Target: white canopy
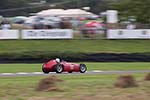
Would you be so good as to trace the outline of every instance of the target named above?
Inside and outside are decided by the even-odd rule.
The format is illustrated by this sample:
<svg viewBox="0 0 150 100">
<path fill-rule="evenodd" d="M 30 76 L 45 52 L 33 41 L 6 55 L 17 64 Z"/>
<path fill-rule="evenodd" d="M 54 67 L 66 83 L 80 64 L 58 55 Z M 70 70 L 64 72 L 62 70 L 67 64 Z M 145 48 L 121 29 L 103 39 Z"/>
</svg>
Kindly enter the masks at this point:
<svg viewBox="0 0 150 100">
<path fill-rule="evenodd" d="M 90 12 L 84 11 L 86 10 L 76 9 L 69 9 L 65 10 L 61 9 L 51 9 L 47 10 L 44 10 L 36 14 L 39 16 L 60 16 L 73 17 L 82 17 L 91 16 L 96 15 Z"/>
<path fill-rule="evenodd" d="M 86 10 L 76 9 L 67 9 L 69 10 L 65 10 L 63 14 L 65 16 L 79 17 L 90 16 L 91 15 L 95 15 L 93 13 L 85 11 Z"/>
<path fill-rule="evenodd" d="M 37 13 L 38 16 L 57 16 L 61 15 L 64 11 L 63 9 L 47 9 L 49 10 L 44 10 L 42 11 Z"/>
</svg>

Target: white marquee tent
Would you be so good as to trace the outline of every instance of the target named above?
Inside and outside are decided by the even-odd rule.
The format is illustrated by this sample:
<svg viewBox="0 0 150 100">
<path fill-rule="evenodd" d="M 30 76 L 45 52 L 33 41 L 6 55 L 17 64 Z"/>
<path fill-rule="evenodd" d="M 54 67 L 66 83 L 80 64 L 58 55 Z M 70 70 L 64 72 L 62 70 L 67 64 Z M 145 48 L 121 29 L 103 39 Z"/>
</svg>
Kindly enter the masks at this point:
<svg viewBox="0 0 150 100">
<path fill-rule="evenodd" d="M 59 16 L 65 11 L 62 9 L 47 9 L 49 10 L 44 10 L 37 13 L 38 16 Z"/>
<path fill-rule="evenodd" d="M 86 10 L 76 9 L 69 9 L 65 10 L 61 9 L 50 9 L 48 10 L 44 10 L 40 12 L 37 13 L 38 16 L 60 16 L 73 17 L 84 17 L 91 16 L 96 15 L 90 12 L 84 11 Z"/>
<path fill-rule="evenodd" d="M 93 13 L 89 12 L 79 9 L 67 9 L 69 10 L 65 10 L 63 14 L 64 16 L 75 17 L 82 17 L 95 15 Z"/>
</svg>

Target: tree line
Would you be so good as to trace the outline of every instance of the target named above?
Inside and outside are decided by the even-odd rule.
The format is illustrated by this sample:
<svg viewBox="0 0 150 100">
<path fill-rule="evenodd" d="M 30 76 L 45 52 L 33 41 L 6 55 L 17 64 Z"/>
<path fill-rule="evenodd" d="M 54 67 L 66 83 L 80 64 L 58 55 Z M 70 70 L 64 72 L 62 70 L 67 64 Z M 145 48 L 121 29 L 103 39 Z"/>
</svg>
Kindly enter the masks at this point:
<svg viewBox="0 0 150 100">
<path fill-rule="evenodd" d="M 136 18 L 137 22 L 146 23 L 150 24 L 150 0 L 118 0 L 120 1 L 111 4 L 111 8 L 114 9 L 118 10 L 120 13 L 118 14 L 122 17 L 133 16 Z"/>
<path fill-rule="evenodd" d="M 38 5 L 30 5 L 31 2 L 36 2 L 41 0 L 1 0 L 0 7 L 0 15 L 9 16 L 22 15 L 26 15 L 30 13 L 33 13 L 44 9 L 53 8 L 61 8 L 65 9 L 72 8 L 80 8 L 80 9 L 85 6 L 87 6 L 91 8 L 90 11 L 94 12 L 92 13 L 97 13 L 97 14 L 102 11 L 105 11 L 106 10 L 108 6 L 107 5 L 107 1 L 105 0 L 67 0 L 69 1 L 63 0 L 47 0 L 47 3 L 46 4 Z M 49 5 L 53 5 L 51 4 L 56 4 L 56 6 L 52 7 Z"/>
</svg>

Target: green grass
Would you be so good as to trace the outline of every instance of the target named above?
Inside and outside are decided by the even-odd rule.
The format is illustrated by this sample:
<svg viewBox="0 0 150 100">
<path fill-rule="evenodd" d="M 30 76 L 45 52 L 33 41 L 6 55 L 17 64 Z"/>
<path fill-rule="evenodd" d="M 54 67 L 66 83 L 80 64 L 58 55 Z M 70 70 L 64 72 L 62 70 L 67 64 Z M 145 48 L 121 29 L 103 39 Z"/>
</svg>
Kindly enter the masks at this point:
<svg viewBox="0 0 150 100">
<path fill-rule="evenodd" d="M 10 73 L 9 72 L 13 73 L 18 72 L 41 72 L 42 64 L 0 64 L 0 73 L 8 73 L 6 72 Z"/>
<path fill-rule="evenodd" d="M 135 74 L 133 75 L 138 82 L 139 87 L 130 88 L 122 89 L 117 88 L 112 85 L 115 83 L 117 76 L 119 75 L 74 75 L 76 76 L 70 75 L 58 75 L 57 77 L 65 81 L 60 83 L 59 84 L 58 82 L 57 87 L 64 91 L 58 92 L 54 92 L 56 91 L 51 92 L 35 91 L 35 89 L 40 79 L 47 77 L 48 76 L 41 76 L 21 77 L 0 77 L 1 84 L 0 85 L 0 100 L 48 100 L 51 98 L 53 98 L 55 100 L 56 97 L 56 100 L 59 98 L 59 100 L 92 100 L 90 99 L 98 100 L 102 100 L 100 99 L 107 100 L 116 100 L 116 96 L 118 98 L 122 98 L 122 100 L 128 100 L 128 97 L 131 96 L 135 96 L 138 98 L 142 98 L 142 100 L 149 100 L 150 86 L 149 82 L 143 81 L 142 81 L 145 75 L 146 74 Z"/>
<path fill-rule="evenodd" d="M 58 84 L 58 88 L 59 87 L 63 90 L 65 91 L 61 92 L 39 92 L 35 91 L 35 89 L 40 79 L 47 77 L 47 76 L 28 77 L 0 77 L 0 82 L 1 80 L 2 84 L 0 84 L 0 98 L 1 100 L 5 100 L 4 98 L 10 99 L 11 97 L 11 100 L 16 100 L 16 98 L 20 98 L 24 100 L 27 100 L 24 98 L 28 98 L 36 96 L 39 97 L 51 97 L 60 96 L 67 97 L 71 97 L 73 93 L 75 93 L 81 86 L 85 85 L 84 87 L 85 87 L 84 91 L 89 90 L 89 89 L 90 88 L 86 89 L 86 85 L 88 85 L 91 86 L 92 84 L 96 86 L 93 86 L 93 90 L 94 89 L 94 87 L 96 92 L 96 87 L 98 87 L 100 81 L 98 79 L 101 77 L 98 75 L 90 75 L 84 76 L 86 75 L 82 75 L 80 76 L 57 76 L 61 79 L 65 81 Z M 76 87 L 77 88 L 72 88 L 72 87 Z M 85 83 L 86 81 L 86 84 L 83 84 Z"/>
<path fill-rule="evenodd" d="M 150 63 L 149 62 L 145 63 L 147 62 L 107 62 L 95 63 L 91 63 L 87 62 L 86 65 L 87 63 L 87 67 L 88 65 L 90 70 L 96 69 L 94 70 L 150 70 Z"/>
<path fill-rule="evenodd" d="M 87 66 L 89 71 L 90 70 L 150 70 L 150 63 L 142 62 L 132 62 L 128 63 L 124 62 L 112 62 L 114 63 L 108 62 L 109 63 L 100 62 L 94 63 L 96 62 L 84 62 Z M 42 64 L 0 64 L 0 73 L 4 73 L 13 72 L 13 73 L 18 72 L 41 72 L 41 68 Z"/>
<path fill-rule="evenodd" d="M 150 41 L 148 40 L 0 40 L 0 54 L 7 53 L 18 53 L 28 51 L 62 51 L 60 52 L 69 51 L 73 52 L 96 53 L 104 52 L 107 53 L 137 53 L 146 52 L 150 52 L 150 45 L 149 47 Z"/>
</svg>

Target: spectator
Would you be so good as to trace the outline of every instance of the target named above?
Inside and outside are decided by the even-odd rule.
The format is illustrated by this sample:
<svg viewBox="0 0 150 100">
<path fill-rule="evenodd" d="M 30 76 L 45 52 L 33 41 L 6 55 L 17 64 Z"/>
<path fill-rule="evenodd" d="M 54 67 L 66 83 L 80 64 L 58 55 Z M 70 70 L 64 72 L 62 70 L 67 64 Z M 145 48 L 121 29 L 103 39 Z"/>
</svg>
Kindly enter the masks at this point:
<svg viewBox="0 0 150 100">
<path fill-rule="evenodd" d="M 34 24 L 33 27 L 35 29 L 44 29 L 44 27 L 43 23 L 39 22 L 38 22 Z"/>
<path fill-rule="evenodd" d="M 137 27 L 135 25 L 130 23 L 130 24 L 127 25 L 127 29 L 135 29 Z"/>
<path fill-rule="evenodd" d="M 1 29 L 3 30 L 7 30 L 11 29 L 11 26 L 9 22 L 5 21 L 4 20 L 1 24 Z"/>
</svg>

